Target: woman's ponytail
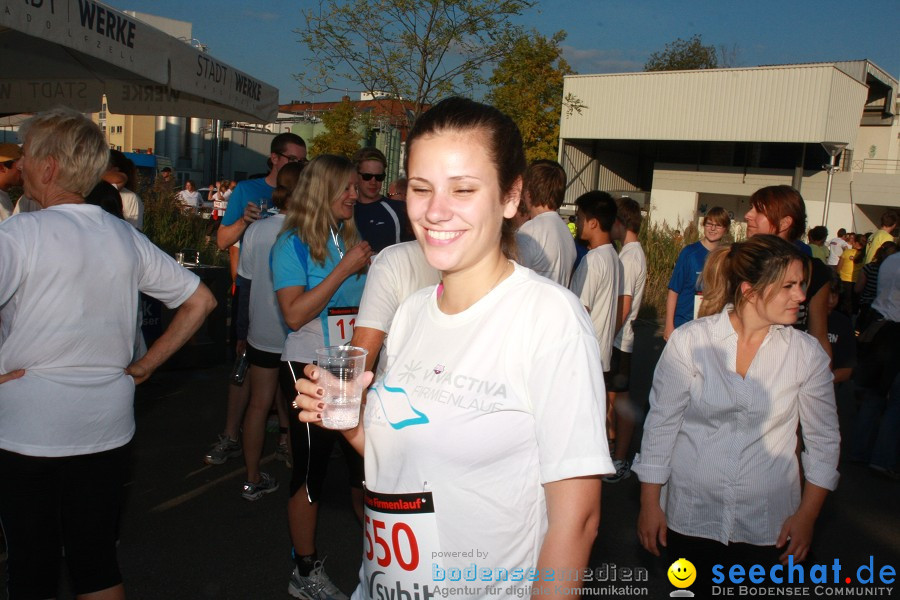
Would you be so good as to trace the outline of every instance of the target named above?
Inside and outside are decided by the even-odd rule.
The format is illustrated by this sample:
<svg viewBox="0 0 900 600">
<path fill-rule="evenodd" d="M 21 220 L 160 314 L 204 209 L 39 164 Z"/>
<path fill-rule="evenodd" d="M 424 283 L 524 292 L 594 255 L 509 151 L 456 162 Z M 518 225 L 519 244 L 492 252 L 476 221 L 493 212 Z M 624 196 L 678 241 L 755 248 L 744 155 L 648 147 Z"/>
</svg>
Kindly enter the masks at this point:
<svg viewBox="0 0 900 600">
<path fill-rule="evenodd" d="M 731 301 L 732 294 L 730 290 L 731 270 L 730 257 L 732 246 L 725 246 L 713 250 L 708 256 L 701 276 L 702 280 L 703 299 L 697 316 L 702 317 L 717 314 Z"/>
</svg>

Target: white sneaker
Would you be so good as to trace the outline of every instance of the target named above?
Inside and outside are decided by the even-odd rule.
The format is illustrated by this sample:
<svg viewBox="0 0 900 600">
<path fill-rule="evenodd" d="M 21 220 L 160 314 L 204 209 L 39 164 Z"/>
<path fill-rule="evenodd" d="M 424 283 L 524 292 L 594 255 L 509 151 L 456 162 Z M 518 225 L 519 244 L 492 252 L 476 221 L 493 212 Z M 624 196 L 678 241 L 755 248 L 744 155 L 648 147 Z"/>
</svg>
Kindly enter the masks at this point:
<svg viewBox="0 0 900 600">
<path fill-rule="evenodd" d="M 341 592 L 324 571 L 324 560 L 316 562 L 309 576 L 300 576 L 299 571 L 295 566 L 289 584 L 288 593 L 293 597 L 305 600 L 348 600 L 347 596 Z"/>
</svg>

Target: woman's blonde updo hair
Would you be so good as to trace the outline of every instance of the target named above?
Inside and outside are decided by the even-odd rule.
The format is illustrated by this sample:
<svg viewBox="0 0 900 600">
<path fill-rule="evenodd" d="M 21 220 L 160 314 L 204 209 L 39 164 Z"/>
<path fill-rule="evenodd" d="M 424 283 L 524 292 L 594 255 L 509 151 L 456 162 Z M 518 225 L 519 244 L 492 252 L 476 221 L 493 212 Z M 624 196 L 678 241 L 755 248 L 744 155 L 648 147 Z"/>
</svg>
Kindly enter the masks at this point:
<svg viewBox="0 0 900 600">
<path fill-rule="evenodd" d="M 793 261 L 801 261 L 804 271 L 804 280 L 808 283 L 811 268 L 809 260 L 795 245 L 774 235 L 765 234 L 754 236 L 745 241 L 718 248 L 709 254 L 702 273 L 703 289 L 703 299 L 698 316 L 702 317 L 712 315 L 722 311 L 725 306 L 731 302 L 738 311 L 748 299 L 741 289 L 741 283 L 746 282 L 751 284 L 750 293 L 754 293 L 765 299 L 764 293 L 767 288 L 782 281 L 789 266 Z"/>
</svg>

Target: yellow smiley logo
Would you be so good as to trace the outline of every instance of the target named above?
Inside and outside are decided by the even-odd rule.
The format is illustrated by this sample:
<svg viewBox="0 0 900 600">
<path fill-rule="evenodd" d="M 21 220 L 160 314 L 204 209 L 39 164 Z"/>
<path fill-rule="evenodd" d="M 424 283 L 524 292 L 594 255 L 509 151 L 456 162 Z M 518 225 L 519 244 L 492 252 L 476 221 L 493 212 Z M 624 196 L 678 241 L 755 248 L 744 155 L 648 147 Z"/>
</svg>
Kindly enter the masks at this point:
<svg viewBox="0 0 900 600">
<path fill-rule="evenodd" d="M 697 574 L 695 566 L 689 561 L 683 558 L 678 558 L 669 568 L 667 572 L 668 578 L 671 584 L 677 588 L 686 588 L 694 583 Z"/>
</svg>

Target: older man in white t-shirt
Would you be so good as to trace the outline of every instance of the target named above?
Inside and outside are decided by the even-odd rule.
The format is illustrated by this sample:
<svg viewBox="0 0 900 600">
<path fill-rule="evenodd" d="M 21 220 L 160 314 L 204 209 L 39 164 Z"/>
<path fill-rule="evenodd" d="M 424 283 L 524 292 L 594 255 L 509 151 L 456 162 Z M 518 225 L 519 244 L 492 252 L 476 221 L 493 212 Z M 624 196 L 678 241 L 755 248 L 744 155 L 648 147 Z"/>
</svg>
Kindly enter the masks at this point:
<svg viewBox="0 0 900 600">
<path fill-rule="evenodd" d="M 570 281 L 576 256 L 576 250 L 572 236 L 566 224 L 557 212 L 564 198 L 566 182 L 566 173 L 556 161 L 539 160 L 532 163 L 526 171 L 523 183 L 523 202 L 527 203 L 531 219 L 523 224 L 517 233 L 518 259 L 519 264 L 530 268 L 539 274 L 567 287 Z"/>
</svg>

